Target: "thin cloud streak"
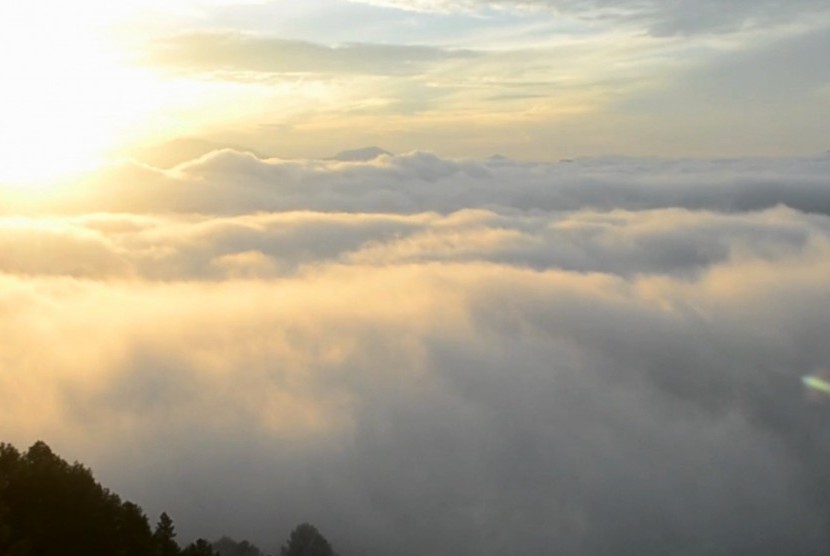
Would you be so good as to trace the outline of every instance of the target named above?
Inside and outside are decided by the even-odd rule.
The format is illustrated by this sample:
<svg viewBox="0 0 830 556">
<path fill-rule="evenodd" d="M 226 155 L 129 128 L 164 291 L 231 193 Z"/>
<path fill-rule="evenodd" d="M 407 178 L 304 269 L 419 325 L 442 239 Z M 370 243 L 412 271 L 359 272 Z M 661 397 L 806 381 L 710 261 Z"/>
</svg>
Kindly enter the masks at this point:
<svg viewBox="0 0 830 556">
<path fill-rule="evenodd" d="M 582 0 L 350 0 L 357 2 L 421 11 L 484 11 L 492 9 L 517 10 L 533 9 L 549 10 L 554 14 L 563 14 L 595 21 L 644 25 L 650 33 L 658 36 L 677 35 L 693 35 L 701 33 L 729 33 L 755 27 L 773 26 L 828 16 L 829 11 L 825 3 L 818 0 L 801 0 L 784 3 L 773 0 L 756 1 L 746 0 L 683 0 L 679 2 L 667 3 L 656 0 L 596 0 L 587 2 Z"/>
<path fill-rule="evenodd" d="M 420 72 L 423 64 L 442 60 L 474 57 L 477 53 L 467 50 L 448 50 L 435 47 L 352 43 L 336 47 L 330 47 L 303 41 L 261 37 L 241 34 L 221 33 L 201 33 L 184 35 L 158 40 L 153 43 L 148 64 L 181 68 L 186 71 L 220 71 L 318 74 L 357 74 L 402 75 Z"/>
</svg>

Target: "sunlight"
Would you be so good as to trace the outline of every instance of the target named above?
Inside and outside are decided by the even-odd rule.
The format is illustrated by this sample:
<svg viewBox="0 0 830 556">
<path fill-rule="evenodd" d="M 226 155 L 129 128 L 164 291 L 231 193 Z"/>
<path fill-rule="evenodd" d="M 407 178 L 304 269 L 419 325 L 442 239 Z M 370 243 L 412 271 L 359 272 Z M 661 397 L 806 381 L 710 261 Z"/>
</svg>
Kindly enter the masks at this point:
<svg viewBox="0 0 830 556">
<path fill-rule="evenodd" d="M 128 42 L 118 33 L 131 24 L 139 45 L 144 39 L 146 19 L 155 7 L 155 0 L 134 1 L 116 5 L 98 0 L 86 0 L 70 5 L 49 1 L 37 4 L 15 3 L 0 5 L 0 70 L 3 74 L 3 86 L 0 90 L 0 185 L 4 190 L 37 195 L 47 194 L 75 177 L 127 152 L 136 145 L 158 143 L 170 138 L 199 132 L 209 122 L 244 119 L 264 101 L 272 88 L 261 86 L 246 86 L 165 74 L 152 67 L 135 63 L 141 55 L 116 41 Z M 182 7 L 199 5 L 193 1 L 183 3 Z M 237 102 L 244 95 L 248 102 Z"/>
<path fill-rule="evenodd" d="M 43 187 L 53 180 L 94 166 L 113 142 L 118 131 L 141 111 L 141 107 L 126 106 L 121 97 L 136 84 L 107 55 L 106 46 L 91 26 L 70 18 L 46 16 L 31 9 L 5 7 L 0 20 L 0 60 L 4 73 L 4 86 L 0 94 L 0 161 L 0 183 L 23 188 Z"/>
<path fill-rule="evenodd" d="M 120 10 L 101 2 L 86 2 L 70 7 L 48 2 L 39 7 L 18 3 L 0 7 L 0 67 L 4 73 L 3 86 L 0 90 L 0 183 L 4 188 L 35 192 L 50 190 L 70 176 L 93 169 L 119 149 L 158 131 L 159 123 L 165 124 L 164 117 L 157 115 L 176 103 L 183 104 L 195 95 L 191 89 L 163 81 L 152 69 L 133 67 L 124 62 L 126 57 L 107 37 L 108 26 L 129 16 L 129 10 Z"/>
</svg>

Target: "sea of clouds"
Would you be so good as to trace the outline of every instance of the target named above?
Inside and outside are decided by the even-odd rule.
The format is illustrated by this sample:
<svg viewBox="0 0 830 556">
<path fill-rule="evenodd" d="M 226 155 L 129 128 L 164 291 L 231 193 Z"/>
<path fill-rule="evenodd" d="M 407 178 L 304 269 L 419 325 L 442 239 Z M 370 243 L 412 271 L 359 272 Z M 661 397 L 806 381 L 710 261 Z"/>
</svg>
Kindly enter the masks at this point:
<svg viewBox="0 0 830 556">
<path fill-rule="evenodd" d="M 228 534 L 274 550 L 295 524 L 310 520 L 344 555 L 649 554 L 816 554 L 830 547 L 830 405 L 806 397 L 799 377 L 830 366 L 830 156 L 771 159 L 693 160 L 598 158 L 539 164 L 504 159 L 450 160 L 420 152 L 363 161 L 265 159 L 224 149 L 167 170 L 132 162 L 110 165 L 54 196 L 0 195 L 0 437 L 23 448 L 42 438 L 60 454 L 89 464 L 103 483 L 143 506 L 153 520 L 163 510 L 173 515 L 182 541 Z"/>
</svg>

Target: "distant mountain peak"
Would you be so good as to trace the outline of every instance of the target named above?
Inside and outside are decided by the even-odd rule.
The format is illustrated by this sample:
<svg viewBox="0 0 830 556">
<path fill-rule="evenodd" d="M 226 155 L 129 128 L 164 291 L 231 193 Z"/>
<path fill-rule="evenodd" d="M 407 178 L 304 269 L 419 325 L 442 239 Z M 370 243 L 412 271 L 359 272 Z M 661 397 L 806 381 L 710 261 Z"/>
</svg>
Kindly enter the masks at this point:
<svg viewBox="0 0 830 556">
<path fill-rule="evenodd" d="M 391 156 L 393 154 L 376 146 L 371 146 L 363 148 L 343 151 L 330 158 L 330 160 L 334 160 L 346 162 L 361 162 L 370 161 L 380 156 L 387 155 Z"/>
</svg>

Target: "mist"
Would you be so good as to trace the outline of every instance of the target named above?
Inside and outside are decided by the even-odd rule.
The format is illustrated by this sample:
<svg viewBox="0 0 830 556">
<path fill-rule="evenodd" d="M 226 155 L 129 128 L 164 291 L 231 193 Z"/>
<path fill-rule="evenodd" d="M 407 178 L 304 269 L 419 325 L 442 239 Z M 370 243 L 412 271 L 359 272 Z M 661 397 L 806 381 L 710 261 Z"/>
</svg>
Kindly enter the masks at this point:
<svg viewBox="0 0 830 556">
<path fill-rule="evenodd" d="M 555 553 L 818 553 L 830 546 L 830 505 L 823 493 L 830 487 L 830 405 L 806 396 L 799 377 L 827 369 L 830 358 L 830 195 L 827 157 L 729 160 L 585 159 L 555 164 L 443 158 L 427 153 L 382 156 L 368 161 L 279 160 L 225 149 L 166 170 L 135 163 L 112 166 L 87 179 L 70 201 L 11 205 L 0 219 L 0 405 L 0 437 L 24 447 L 41 438 L 66 457 L 89 464 L 103 484 L 142 505 L 151 517 L 165 511 L 174 517 L 182 541 L 231 535 L 273 551 L 297 522 L 314 522 L 342 555 Z"/>
</svg>

